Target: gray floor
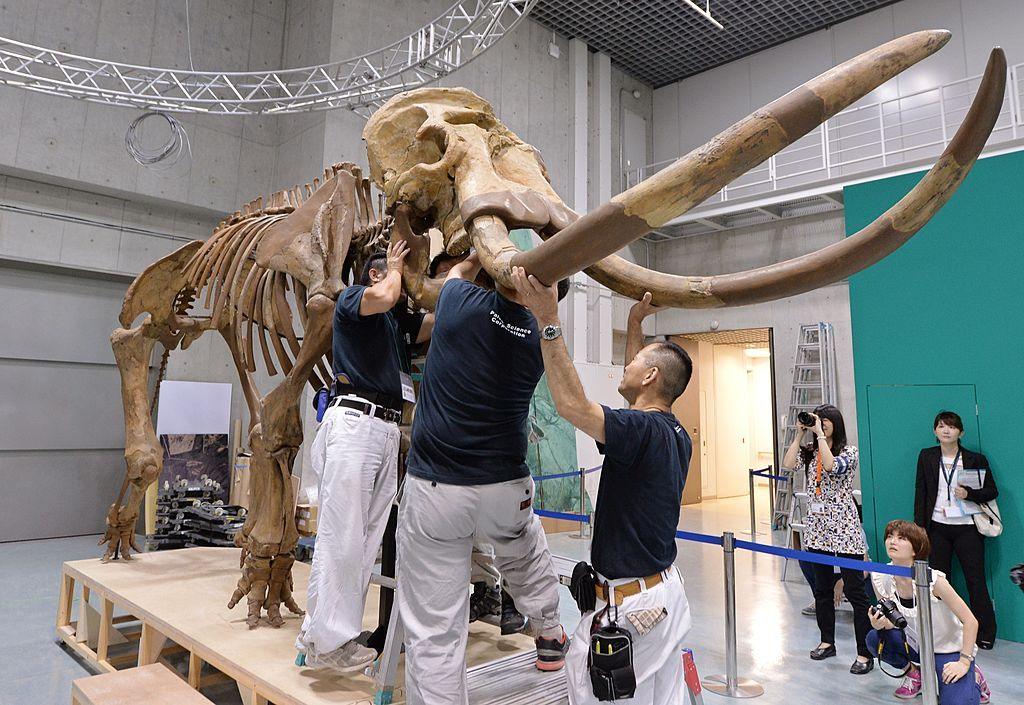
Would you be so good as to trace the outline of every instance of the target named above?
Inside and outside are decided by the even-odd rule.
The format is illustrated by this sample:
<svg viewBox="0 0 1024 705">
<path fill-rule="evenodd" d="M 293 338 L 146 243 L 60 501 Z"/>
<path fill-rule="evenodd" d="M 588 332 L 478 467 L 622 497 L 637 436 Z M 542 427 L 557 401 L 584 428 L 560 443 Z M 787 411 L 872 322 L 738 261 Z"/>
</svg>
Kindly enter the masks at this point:
<svg viewBox="0 0 1024 705">
<path fill-rule="evenodd" d="M 839 657 L 819 663 L 810 662 L 806 653 L 818 643 L 815 621 L 798 613 L 811 597 L 806 585 L 795 581 L 783 583 L 779 580 L 780 560 L 770 556 L 738 552 L 736 564 L 737 574 L 738 646 L 740 675 L 764 684 L 767 693 L 753 702 L 763 705 L 819 705 L 823 703 L 896 703 L 892 693 L 897 683 L 876 670 L 865 676 L 852 676 L 847 670 L 855 655 L 850 613 L 840 615 L 837 630 Z M 4 607 L 0 625 L 0 705 L 45 705 L 70 703 L 70 681 L 91 673 L 53 640 L 60 565 L 63 561 L 99 556 L 95 536 L 0 544 L 0 590 Z M 695 622 L 689 638 L 701 676 L 724 671 L 724 611 L 721 549 L 695 543 L 680 543 L 678 565 L 683 575 Z M 990 682 L 993 693 L 992 703 L 1024 704 L 1024 645 L 1000 641 L 993 652 L 982 652 L 978 660 Z M 705 502 L 698 508 L 683 508 L 681 529 L 715 534 L 728 529 L 738 534 L 748 525 L 745 498 Z M 563 555 L 581 555 L 587 551 L 586 542 L 562 534 L 551 538 L 552 550 Z M 566 591 L 562 617 L 569 628 L 579 616 Z M 206 694 L 220 704 L 238 702 L 237 695 L 225 690 Z M 712 694 L 705 693 L 705 703 L 728 702 Z"/>
</svg>

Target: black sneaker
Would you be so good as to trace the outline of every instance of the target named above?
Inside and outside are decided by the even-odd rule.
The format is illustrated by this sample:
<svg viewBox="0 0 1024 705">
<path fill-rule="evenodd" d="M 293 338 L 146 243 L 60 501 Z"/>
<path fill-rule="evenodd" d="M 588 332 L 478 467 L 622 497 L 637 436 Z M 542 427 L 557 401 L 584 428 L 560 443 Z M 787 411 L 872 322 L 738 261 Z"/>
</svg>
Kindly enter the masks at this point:
<svg viewBox="0 0 1024 705">
<path fill-rule="evenodd" d="M 473 622 L 488 616 L 500 616 L 502 607 L 501 597 L 497 587 L 489 588 L 485 582 L 473 583 L 473 593 L 470 598 L 469 621 Z"/>
<path fill-rule="evenodd" d="M 518 611 L 512 598 L 505 590 L 501 590 L 501 615 L 500 630 L 502 635 L 509 635 L 521 632 L 525 629 L 528 619 Z"/>
<path fill-rule="evenodd" d="M 570 641 L 563 628 L 560 640 L 537 637 L 535 641 L 537 652 L 536 668 L 541 671 L 550 672 L 561 670 L 565 664 L 565 655 L 569 648 Z"/>
</svg>

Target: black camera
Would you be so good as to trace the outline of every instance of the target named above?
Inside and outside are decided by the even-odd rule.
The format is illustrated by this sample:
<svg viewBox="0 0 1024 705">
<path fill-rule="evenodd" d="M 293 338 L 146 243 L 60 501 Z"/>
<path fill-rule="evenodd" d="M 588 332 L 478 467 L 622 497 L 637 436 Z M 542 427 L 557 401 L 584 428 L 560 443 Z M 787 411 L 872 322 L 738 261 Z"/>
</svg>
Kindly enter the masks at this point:
<svg viewBox="0 0 1024 705">
<path fill-rule="evenodd" d="M 883 598 L 879 600 L 878 609 L 884 617 L 888 619 L 896 628 L 902 630 L 907 628 L 908 624 L 906 619 L 899 610 L 896 604 L 893 600 Z"/>
<path fill-rule="evenodd" d="M 800 424 L 807 427 L 813 427 L 815 424 L 815 417 L 810 413 L 806 411 L 802 411 L 797 414 L 797 419 Z"/>
</svg>

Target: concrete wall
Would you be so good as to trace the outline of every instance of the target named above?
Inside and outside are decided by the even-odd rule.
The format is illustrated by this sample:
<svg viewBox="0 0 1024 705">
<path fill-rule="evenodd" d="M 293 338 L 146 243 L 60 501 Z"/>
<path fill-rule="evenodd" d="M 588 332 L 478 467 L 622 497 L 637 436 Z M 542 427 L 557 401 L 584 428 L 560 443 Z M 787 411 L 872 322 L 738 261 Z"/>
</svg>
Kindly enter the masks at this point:
<svg viewBox="0 0 1024 705">
<path fill-rule="evenodd" d="M 898 36 L 922 29 L 947 28 L 954 34 L 944 49 L 865 97 L 862 102 L 872 102 L 909 94 L 982 73 L 990 49 L 1001 44 L 1011 65 L 1024 62 L 1024 19 L 1019 0 L 905 0 L 656 90 L 654 94 L 654 162 L 673 158 L 700 145 L 730 124 L 832 66 Z"/>
<path fill-rule="evenodd" d="M 935 27 L 951 29 L 953 37 L 942 50 L 862 99 L 863 104 L 907 95 L 981 73 L 991 47 L 1002 45 L 1011 64 L 1024 62 L 1024 18 L 1017 0 L 904 0 L 887 7 L 653 91 L 653 149 L 650 162 L 671 159 L 698 146 L 740 118 L 828 68 L 874 46 L 909 32 Z M 800 325 L 828 321 L 836 329 L 839 406 L 844 412 L 851 437 L 857 434 L 848 285 L 843 281 L 815 292 L 771 303 L 710 311 L 673 311 L 660 314 L 646 332 L 662 334 L 710 330 L 714 320 L 720 330 L 765 326 L 774 328 L 778 412 L 784 413 L 788 404 L 795 346 Z M 793 257 L 839 240 L 845 235 L 842 211 L 654 245 L 654 268 L 677 274 L 710 274 L 740 271 Z M 899 107 L 912 110 L 916 102 L 907 100 Z M 851 140 L 847 133 L 839 132 L 840 139 Z M 927 121 L 917 123 L 918 130 L 928 125 Z"/>
<path fill-rule="evenodd" d="M 71 100 L 0 86 L 0 123 L 5 124 L 5 139 L 0 149 L 0 171 L 16 170 L 91 186 L 91 190 L 159 199 L 210 211 L 233 211 L 238 203 L 267 188 L 274 163 L 265 156 L 277 141 L 277 119 L 181 116 L 191 140 L 192 158 L 168 172 L 151 171 L 133 162 L 123 149 L 126 127 L 141 111 Z M 59 48 L 73 53 L 147 65 L 187 68 L 189 64 L 183 3 L 164 3 L 153 0 L 110 0 L 83 2 L 12 0 L 0 7 L 0 25 L 7 35 L 20 41 Z M 196 69 L 257 70 L 281 64 L 284 35 L 284 2 L 235 0 L 228 2 L 191 2 L 192 59 Z"/>
<path fill-rule="evenodd" d="M 773 302 L 724 309 L 692 310 L 675 309 L 657 313 L 647 333 L 659 335 L 767 327 L 772 328 L 774 337 L 777 414 L 787 412 L 800 324 L 827 322 L 833 324 L 837 345 L 838 407 L 843 410 L 849 437 L 855 437 L 857 428 L 848 283 L 844 281 L 809 293 Z M 696 236 L 658 245 L 653 248 L 655 269 L 679 274 L 710 275 L 744 270 L 777 262 L 819 249 L 845 237 L 842 212 L 817 215 L 773 224 L 717 233 L 713 236 Z"/>
<path fill-rule="evenodd" d="M 110 354 L 108 321 L 116 319 L 125 284 L 121 281 L 36 271 L 0 266 L 0 331 L 0 420 L 0 541 L 102 531 L 103 519 L 123 474 L 123 433 L 119 422 L 108 421 L 120 408 L 118 375 Z"/>
<path fill-rule="evenodd" d="M 89 409 L 103 428 L 104 470 L 61 479 L 60 472 L 76 473 L 80 466 L 45 454 L 35 456 L 32 474 L 75 489 L 96 485 L 94 505 L 101 509 L 116 493 L 123 465 L 116 447 L 124 442 L 115 370 L 108 342 L 127 283 L 149 263 L 191 239 L 207 237 L 220 217 L 256 196 L 310 181 L 328 163 L 347 160 L 365 165 L 361 117 L 343 112 L 273 117 L 180 116 L 191 141 L 192 157 L 160 172 L 136 165 L 123 150 L 124 131 L 140 111 L 106 107 L 0 86 L 0 122 L 6 129 L 0 148 L 0 275 L 21 312 L 30 308 L 40 323 L 56 318 L 65 322 L 54 334 L 70 349 L 81 339 L 98 340 L 90 364 L 110 378 L 102 398 L 90 392 L 77 396 L 75 403 L 94 400 Z M 372 5 L 361 0 L 191 0 L 192 62 L 197 69 L 253 70 L 307 65 L 362 54 L 417 28 L 449 6 L 449 0 L 383 0 Z M 571 203 L 570 143 L 571 104 L 567 40 L 555 36 L 561 57 L 549 56 L 550 32 L 528 19 L 511 35 L 443 83 L 467 86 L 489 99 L 508 126 L 543 152 L 556 190 Z M 0 5 L 0 29 L 15 39 L 80 54 L 141 64 L 183 68 L 189 66 L 184 4 L 139 0 L 87 2 L 10 0 Z M 243 399 L 227 352 L 219 336 L 207 334 L 186 351 L 174 351 L 168 364 L 167 379 L 234 383 L 232 417 L 247 422 Z M 8 515 L 13 525 L 33 527 L 18 538 L 99 531 L 103 512 L 89 507 L 70 520 L 71 511 L 48 512 L 47 526 L 22 522 L 19 511 Z M 103 304 L 91 308 L 74 296 L 32 305 L 49 281 L 101 281 Z M 618 99 L 636 88 L 642 93 L 637 110 L 653 123 L 651 90 L 612 70 L 612 154 L 617 157 Z M 39 489 L 9 452 L 38 452 L 0 442 L 0 477 L 30 492 Z M 50 417 L 50 397 L 27 395 L 11 410 L 45 429 Z M 79 362 L 47 359 L 50 344 L 19 354 L 37 367 L 36 377 L 62 379 L 58 366 Z M 83 442 L 62 440 L 69 452 L 93 453 L 96 449 Z M 149 122 L 142 134 L 155 141 L 160 136 Z M 617 190 L 619 165 L 614 163 L 611 178 Z M 28 507 L 29 501 L 10 501 L 11 508 Z M 12 354 L 0 349 L 0 364 Z"/>
</svg>

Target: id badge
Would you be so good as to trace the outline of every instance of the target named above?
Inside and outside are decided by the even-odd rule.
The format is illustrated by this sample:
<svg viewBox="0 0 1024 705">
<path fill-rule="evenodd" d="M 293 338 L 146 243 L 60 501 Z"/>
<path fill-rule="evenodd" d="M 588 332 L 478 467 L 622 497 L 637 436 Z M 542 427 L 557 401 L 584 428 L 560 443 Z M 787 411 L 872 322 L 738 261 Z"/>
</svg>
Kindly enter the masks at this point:
<svg viewBox="0 0 1024 705">
<path fill-rule="evenodd" d="M 813 514 L 823 514 L 825 511 L 825 506 L 824 502 L 816 501 L 812 501 L 810 504 L 810 512 Z"/>
<path fill-rule="evenodd" d="M 415 403 L 415 392 L 412 378 L 410 374 L 404 372 L 400 372 L 400 379 L 402 391 L 402 397 L 404 401 L 411 403 Z"/>
<path fill-rule="evenodd" d="M 959 505 L 948 505 L 943 508 L 944 515 L 948 518 L 959 518 L 965 516 L 965 514 Z"/>
</svg>

